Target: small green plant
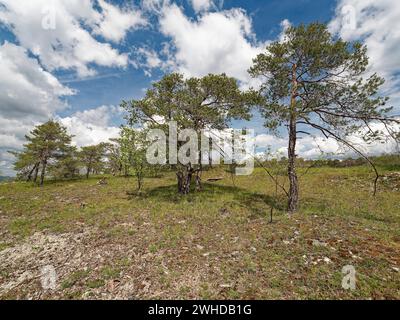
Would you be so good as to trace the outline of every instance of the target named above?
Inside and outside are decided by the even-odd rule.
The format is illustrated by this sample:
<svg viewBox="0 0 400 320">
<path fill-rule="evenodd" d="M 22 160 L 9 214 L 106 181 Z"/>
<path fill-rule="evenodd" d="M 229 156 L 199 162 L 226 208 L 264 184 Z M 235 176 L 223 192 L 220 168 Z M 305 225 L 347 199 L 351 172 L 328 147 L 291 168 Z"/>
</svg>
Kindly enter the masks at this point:
<svg viewBox="0 0 400 320">
<path fill-rule="evenodd" d="M 90 272 L 85 270 L 81 270 L 74 272 L 70 275 L 69 275 L 67 279 L 66 279 L 61 283 L 61 287 L 64 289 L 67 289 L 72 287 L 78 282 L 82 281 L 88 276 Z"/>
<path fill-rule="evenodd" d="M 94 279 L 96 280 L 91 280 L 87 282 L 87 286 L 92 289 L 94 289 L 102 287 L 105 285 L 105 281 L 102 279 Z"/>
</svg>

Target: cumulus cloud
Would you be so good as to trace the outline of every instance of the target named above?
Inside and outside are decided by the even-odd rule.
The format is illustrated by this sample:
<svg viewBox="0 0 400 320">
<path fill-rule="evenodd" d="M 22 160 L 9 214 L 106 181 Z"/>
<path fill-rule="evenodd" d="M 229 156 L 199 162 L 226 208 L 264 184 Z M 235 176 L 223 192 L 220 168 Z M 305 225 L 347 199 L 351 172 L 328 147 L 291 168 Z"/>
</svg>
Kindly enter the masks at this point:
<svg viewBox="0 0 400 320">
<path fill-rule="evenodd" d="M 206 11 L 208 10 L 214 5 L 212 0 L 191 0 L 192 5 L 194 10 L 197 12 Z"/>
<path fill-rule="evenodd" d="M 167 63 L 161 59 L 158 53 L 154 50 L 150 48 L 146 47 L 141 47 L 135 50 L 135 58 L 131 62 L 136 69 L 141 68 L 147 76 L 152 77 L 152 70 L 158 68 L 165 69 Z"/>
<path fill-rule="evenodd" d="M 0 46 L 0 131 L 0 159 L 2 162 L 1 169 L 4 174 L 12 174 L 11 166 L 13 158 L 7 151 L 20 149 L 23 145 L 25 141 L 24 136 L 38 123 L 46 120 L 58 111 L 66 107 L 63 97 L 75 94 L 73 90 L 63 85 L 51 74 L 43 69 L 35 58 L 29 57 L 27 50 L 17 45 L 6 42 Z"/>
<path fill-rule="evenodd" d="M 93 145 L 103 142 L 108 142 L 110 138 L 115 138 L 119 136 L 120 128 L 112 125 L 111 120 L 113 116 L 117 116 L 121 113 L 118 108 L 114 106 L 100 106 L 100 107 L 77 112 L 70 116 L 66 117 L 55 117 L 56 120 L 66 127 L 69 134 L 73 135 L 72 144 L 78 147 Z M 16 174 L 12 169 L 12 164 L 15 159 L 12 155 L 7 152 L 10 150 L 20 150 L 26 141 L 24 136 L 32 130 L 34 126 L 41 122 L 25 122 L 21 120 L 8 120 L 0 117 L 0 160 L 2 163 L 0 167 L 3 174 L 12 175 Z"/>
<path fill-rule="evenodd" d="M 94 30 L 95 34 L 102 35 L 105 39 L 110 40 L 115 42 L 119 42 L 124 39 L 128 31 L 143 26 L 147 26 L 147 21 L 139 10 L 134 8 L 130 9 L 126 8 L 122 9 L 116 6 L 110 4 L 103 0 L 97 0 L 102 10 L 102 16 L 96 24 Z"/>
<path fill-rule="evenodd" d="M 168 64 L 176 66 L 177 71 L 181 72 L 187 76 L 201 76 L 211 73 L 225 73 L 236 78 L 242 82 L 247 83 L 251 80 L 247 71 L 252 64 L 252 60 L 265 49 L 265 44 L 257 42 L 253 33 L 251 20 L 242 9 L 233 9 L 225 11 L 213 12 L 209 12 L 205 13 L 196 20 L 188 18 L 177 5 L 171 4 L 163 7 L 162 13 L 159 18 L 160 30 L 164 35 L 171 38 L 173 47 L 169 48 L 174 51 L 173 60 Z"/>
<path fill-rule="evenodd" d="M 359 154 L 355 152 L 355 151 L 331 138 L 327 139 L 319 134 L 302 136 L 298 139 L 296 151 L 299 157 L 307 159 L 316 159 L 322 157 L 340 158 L 353 157 L 359 157 Z M 382 141 L 378 141 L 367 143 L 362 139 L 360 135 L 352 135 L 346 139 L 365 155 L 374 156 L 386 153 L 392 153 L 399 147 L 393 139 L 389 139 Z M 258 153 L 269 149 L 272 154 L 278 154 L 287 157 L 288 143 L 287 139 L 268 134 L 261 134 L 256 136 L 254 140 L 256 145 L 256 149 Z M 384 124 L 378 123 L 372 123 L 370 127 L 374 130 L 385 130 Z"/>
<path fill-rule="evenodd" d="M 72 90 L 64 86 L 51 74 L 43 69 L 39 64 L 36 59 L 29 57 L 27 51 L 22 47 L 6 42 L 0 48 L 0 57 L 1 61 L 0 66 L 0 113 L 2 118 L 11 119 L 24 119 L 28 118 L 33 120 L 42 119 L 50 116 L 52 113 L 65 107 L 64 103 L 61 99 L 62 96 L 66 96 L 74 94 Z"/>
<path fill-rule="evenodd" d="M 25 49 L 19 46 L 7 42 L 0 47 L 0 85 L 1 89 L 0 94 L 0 153 L 1 169 L 4 174 L 13 175 L 12 164 L 14 158 L 6 151 L 21 149 L 25 141 L 25 135 L 31 131 L 34 126 L 47 120 L 51 117 L 55 117 L 56 113 L 66 107 L 63 97 L 74 94 L 73 90 L 64 86 L 52 75 L 43 69 L 35 58 L 30 57 Z M 70 133 L 76 135 L 73 139 L 75 144 L 80 146 L 102 142 L 118 135 L 119 128 L 109 125 L 113 116 L 119 115 L 119 108 L 111 106 L 102 106 L 97 108 L 77 112 L 69 117 L 57 119 L 65 125 Z"/>
<path fill-rule="evenodd" d="M 382 0 L 378 1 L 368 0 L 341 0 L 338 4 L 336 11 L 336 15 L 329 25 L 332 32 L 339 34 L 343 39 L 349 41 L 360 40 L 367 45 L 371 65 L 370 72 L 377 72 L 386 78 L 387 82 L 384 88 L 384 93 L 391 97 L 392 102 L 396 103 L 400 103 L 400 81 L 398 75 L 400 71 L 399 57 L 400 55 L 400 29 L 397 27 L 400 20 L 400 7 L 397 0 Z"/>
<path fill-rule="evenodd" d="M 13 150 L 20 149 L 23 145 L 25 141 L 24 137 L 38 122 L 45 121 L 56 112 L 66 107 L 62 97 L 72 95 L 76 92 L 63 85 L 51 74 L 43 69 L 35 58 L 29 57 L 27 50 L 17 45 L 6 42 L 0 47 L 0 85 L 1 89 L 0 94 L 0 159 L 3 163 L 2 170 L 5 174 L 10 174 L 12 156 L 8 154 L 7 150 Z"/>
<path fill-rule="evenodd" d="M 118 42 L 125 37 L 127 31 L 135 27 L 145 24 L 140 12 L 128 12 L 112 5 L 102 0 L 97 1 L 102 11 L 97 11 L 92 0 L 55 0 L 50 2 L 46 0 L 16 1 L 12 0 L 0 0 L 0 21 L 7 25 L 15 35 L 21 45 L 29 50 L 40 59 L 41 63 L 50 71 L 61 69 L 75 69 L 80 76 L 89 76 L 95 74 L 95 70 L 88 66 L 93 63 L 100 66 L 113 67 L 126 67 L 128 63 L 128 56 L 115 49 L 108 43 L 99 42 L 91 33 L 90 29 L 94 35 L 101 35 L 106 39 Z"/>
<path fill-rule="evenodd" d="M 68 132 L 74 136 L 72 140 L 74 145 L 79 147 L 83 146 L 94 145 L 102 142 L 106 142 L 111 138 L 115 138 L 119 136 L 120 128 L 111 125 L 110 121 L 113 116 L 118 113 L 117 107 L 111 106 L 102 106 L 97 108 L 86 110 L 81 112 L 77 112 L 69 117 L 59 118 L 58 119 L 63 125 L 67 127 Z"/>
</svg>

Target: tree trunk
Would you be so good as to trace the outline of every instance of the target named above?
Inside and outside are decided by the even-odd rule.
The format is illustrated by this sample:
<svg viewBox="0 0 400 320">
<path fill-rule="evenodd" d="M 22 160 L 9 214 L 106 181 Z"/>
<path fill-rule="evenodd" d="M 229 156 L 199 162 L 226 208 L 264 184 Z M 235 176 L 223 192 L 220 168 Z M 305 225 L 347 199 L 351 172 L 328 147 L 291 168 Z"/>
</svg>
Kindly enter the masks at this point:
<svg viewBox="0 0 400 320">
<path fill-rule="evenodd" d="M 90 172 L 91 170 L 89 166 L 88 165 L 86 175 L 86 179 L 89 179 Z"/>
<path fill-rule="evenodd" d="M 202 155 L 203 157 L 201 150 L 200 152 L 200 157 L 199 168 L 194 172 L 196 172 L 195 183 L 196 187 L 196 191 L 202 191 L 202 189 L 201 178 L 203 169 L 202 160 Z"/>
<path fill-rule="evenodd" d="M 183 194 L 184 194 L 184 175 L 182 171 L 179 171 L 176 173 L 177 177 L 178 189 L 178 193 Z"/>
<path fill-rule="evenodd" d="M 31 181 L 33 173 L 37 170 L 37 168 L 39 165 L 37 162 L 29 173 L 27 178 L 27 182 Z"/>
<path fill-rule="evenodd" d="M 178 192 L 183 195 L 191 193 L 190 192 L 191 184 L 194 171 L 191 165 L 189 164 L 187 168 L 183 171 L 184 170 L 179 170 L 176 175 L 177 175 L 178 187 Z"/>
<path fill-rule="evenodd" d="M 199 169 L 196 174 L 196 181 L 195 179 L 196 185 L 196 191 L 202 191 L 201 177 L 201 173 L 200 175 L 201 171 Z"/>
<path fill-rule="evenodd" d="M 296 106 L 297 90 L 296 65 L 293 65 L 293 71 L 292 90 L 290 106 L 289 136 L 288 157 L 288 174 L 290 186 L 289 190 L 288 209 L 289 215 L 297 211 L 298 207 L 299 196 L 298 191 L 298 179 L 295 166 L 296 154 L 297 130 L 296 122 L 297 122 Z"/>
<path fill-rule="evenodd" d="M 190 163 L 189 164 L 186 169 L 185 186 L 184 194 L 189 194 L 190 192 L 193 175 L 195 171 Z"/>
<path fill-rule="evenodd" d="M 141 191 L 143 183 L 142 184 L 143 180 L 142 175 L 141 173 L 137 173 L 137 183 L 138 191 Z"/>
<path fill-rule="evenodd" d="M 45 158 L 42 163 L 42 168 L 40 180 L 40 186 L 43 186 L 44 182 L 44 180 L 46 169 L 47 163 L 47 159 Z"/>
<path fill-rule="evenodd" d="M 37 181 L 37 179 L 39 171 L 40 163 L 38 163 L 35 169 L 34 173 L 33 182 L 36 183 Z"/>
<path fill-rule="evenodd" d="M 191 185 L 193 172 L 191 167 L 189 167 L 186 175 L 185 192 L 185 194 L 189 194 L 190 192 Z"/>
</svg>

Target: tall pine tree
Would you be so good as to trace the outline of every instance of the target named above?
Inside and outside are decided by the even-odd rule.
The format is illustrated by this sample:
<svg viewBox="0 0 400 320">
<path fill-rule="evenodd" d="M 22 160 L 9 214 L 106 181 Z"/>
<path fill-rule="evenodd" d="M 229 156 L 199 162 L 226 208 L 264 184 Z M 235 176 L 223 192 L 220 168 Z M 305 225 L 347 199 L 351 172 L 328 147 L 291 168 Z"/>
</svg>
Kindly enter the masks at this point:
<svg viewBox="0 0 400 320">
<path fill-rule="evenodd" d="M 281 127 L 288 128 L 288 175 L 290 182 L 288 210 L 291 214 L 298 209 L 299 189 L 295 165 L 297 141 L 300 135 L 319 132 L 327 138 L 332 138 L 369 160 L 349 139 L 352 135 L 360 134 L 367 140 L 374 140 L 396 135 L 391 125 L 399 122 L 394 118 L 389 116 L 391 108 L 386 107 L 387 99 L 378 95 L 379 89 L 385 80 L 375 74 L 365 77 L 368 65 L 367 48 L 359 43 L 349 43 L 333 37 L 329 32 L 325 24 L 313 23 L 306 26 L 291 27 L 287 29 L 284 40 L 271 43 L 265 52 L 257 56 L 249 72 L 253 77 L 262 79 L 263 83 L 260 92 L 263 98 L 260 109 L 266 120 L 266 126 L 274 131 Z M 375 122 L 381 123 L 387 132 L 375 129 L 370 125 Z M 376 170 L 375 191 L 378 174 Z"/>
<path fill-rule="evenodd" d="M 26 138 L 27 142 L 24 146 L 23 151 L 15 154 L 17 159 L 14 165 L 15 170 L 17 171 L 28 180 L 32 180 L 36 182 L 39 176 L 39 182 L 41 186 L 43 185 L 49 163 L 58 161 L 58 160 L 63 158 L 71 149 L 71 136 L 67 134 L 67 129 L 58 122 L 50 119 L 49 121 L 34 128 Z"/>
</svg>

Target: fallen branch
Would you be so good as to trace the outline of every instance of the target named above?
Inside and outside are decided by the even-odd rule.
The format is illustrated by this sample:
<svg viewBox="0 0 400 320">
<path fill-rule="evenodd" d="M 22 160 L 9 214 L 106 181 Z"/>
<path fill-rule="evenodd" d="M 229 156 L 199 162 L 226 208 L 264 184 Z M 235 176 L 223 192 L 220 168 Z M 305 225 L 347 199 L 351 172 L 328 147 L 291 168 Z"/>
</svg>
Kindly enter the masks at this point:
<svg viewBox="0 0 400 320">
<path fill-rule="evenodd" d="M 216 178 L 211 178 L 207 179 L 207 182 L 215 182 L 223 180 L 223 177 L 218 177 Z"/>
</svg>

